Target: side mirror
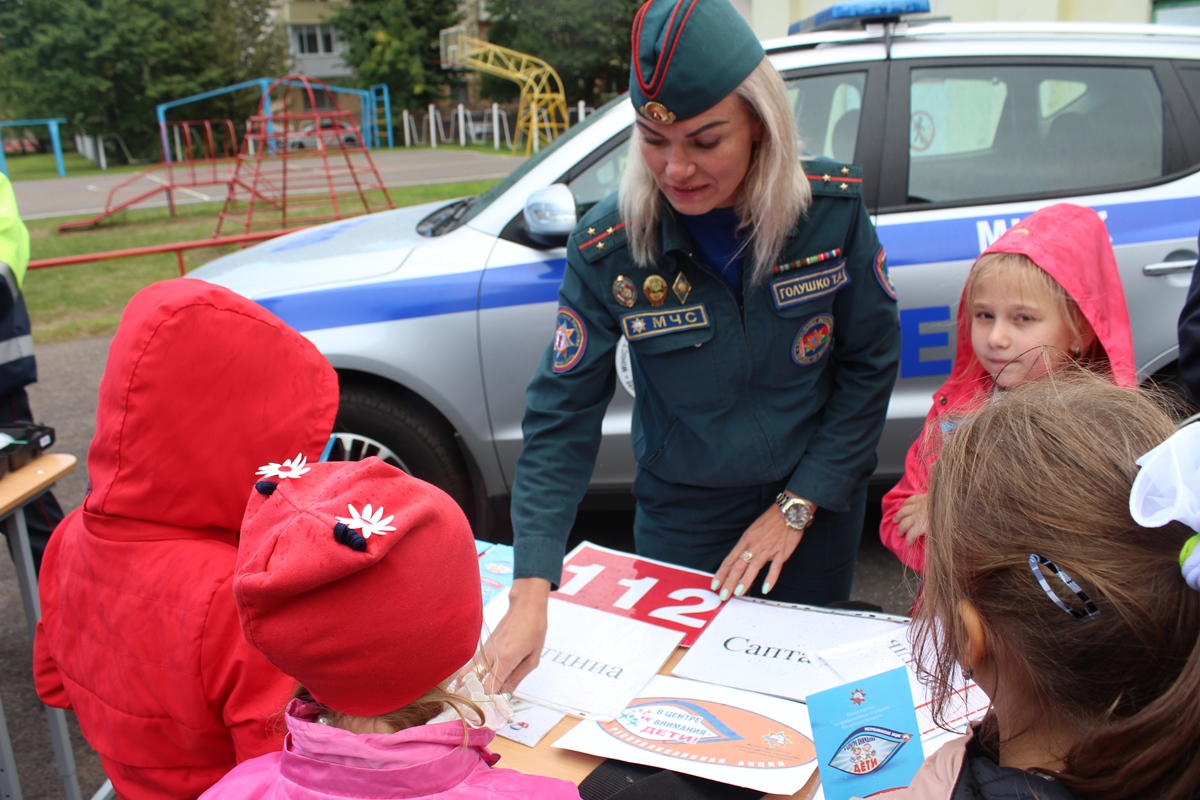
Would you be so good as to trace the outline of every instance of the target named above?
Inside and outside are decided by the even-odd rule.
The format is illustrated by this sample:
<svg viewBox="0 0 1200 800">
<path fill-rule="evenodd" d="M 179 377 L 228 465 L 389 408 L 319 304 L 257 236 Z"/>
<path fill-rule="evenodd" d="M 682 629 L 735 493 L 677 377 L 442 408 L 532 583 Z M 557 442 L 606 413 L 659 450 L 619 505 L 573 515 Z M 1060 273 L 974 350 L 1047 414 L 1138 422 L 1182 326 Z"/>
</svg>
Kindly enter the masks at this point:
<svg viewBox="0 0 1200 800">
<path fill-rule="evenodd" d="M 562 246 L 577 224 L 575 197 L 567 186 L 557 183 L 536 191 L 530 195 L 525 204 L 523 213 L 528 235 L 536 242 L 550 246 Z"/>
</svg>

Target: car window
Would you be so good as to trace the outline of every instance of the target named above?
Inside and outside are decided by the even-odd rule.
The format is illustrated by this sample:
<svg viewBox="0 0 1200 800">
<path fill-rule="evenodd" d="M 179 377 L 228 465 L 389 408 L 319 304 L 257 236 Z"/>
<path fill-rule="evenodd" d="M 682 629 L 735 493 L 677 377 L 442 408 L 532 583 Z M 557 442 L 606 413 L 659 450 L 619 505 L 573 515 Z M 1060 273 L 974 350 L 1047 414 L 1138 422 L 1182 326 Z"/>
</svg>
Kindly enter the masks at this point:
<svg viewBox="0 0 1200 800">
<path fill-rule="evenodd" d="M 625 140 L 600 157 L 572 180 L 568 184 L 575 198 L 578 218 L 582 216 L 602 199 L 617 189 L 626 164 L 628 149 L 628 137 Z"/>
<path fill-rule="evenodd" d="M 805 157 L 821 156 L 843 162 L 854 162 L 862 100 L 866 77 L 865 71 L 793 78 L 787 80 L 787 89 L 802 142 L 802 152 Z"/>
<path fill-rule="evenodd" d="M 1158 178 L 1163 174 L 1163 97 L 1151 68 L 1053 66 L 1034 67 L 1012 66 L 912 69 L 910 85 L 909 151 L 910 161 L 908 192 L 910 202 L 949 202 L 1034 194 L 1064 193 Z"/>
</svg>

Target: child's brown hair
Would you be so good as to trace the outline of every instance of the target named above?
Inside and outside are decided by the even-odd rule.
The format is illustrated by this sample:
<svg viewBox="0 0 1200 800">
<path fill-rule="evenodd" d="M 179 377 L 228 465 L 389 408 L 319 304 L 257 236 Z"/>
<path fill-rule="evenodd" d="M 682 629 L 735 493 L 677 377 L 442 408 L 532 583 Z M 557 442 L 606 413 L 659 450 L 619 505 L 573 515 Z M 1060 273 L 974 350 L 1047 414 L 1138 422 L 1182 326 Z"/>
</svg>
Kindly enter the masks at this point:
<svg viewBox="0 0 1200 800">
<path fill-rule="evenodd" d="M 1118 387 L 1084 370 L 1067 370 L 1010 390 L 953 430 L 932 473 L 925 581 L 916 628 L 922 663 L 937 665 L 929 676 L 935 687 L 946 687 L 967 651 L 966 632 L 958 614 L 962 600 L 978 611 L 997 672 L 997 692 L 1013 691 L 1023 707 L 1081 732 L 1053 777 L 1088 800 L 1153 797 L 1172 800 L 1197 796 L 1200 783 L 1200 594 L 1185 584 L 1178 561 L 1181 547 L 1194 532 L 1177 521 L 1155 529 L 1142 528 L 1131 519 L 1128 500 L 1138 458 L 1174 432 L 1173 417 L 1144 394 Z M 1100 612 L 1082 620 L 1059 607 L 1040 586 L 1030 566 L 1031 553 L 1046 557 L 1072 578 Z M 1054 575 L 1047 581 L 1062 602 L 1082 616 L 1087 606 Z"/>
</svg>

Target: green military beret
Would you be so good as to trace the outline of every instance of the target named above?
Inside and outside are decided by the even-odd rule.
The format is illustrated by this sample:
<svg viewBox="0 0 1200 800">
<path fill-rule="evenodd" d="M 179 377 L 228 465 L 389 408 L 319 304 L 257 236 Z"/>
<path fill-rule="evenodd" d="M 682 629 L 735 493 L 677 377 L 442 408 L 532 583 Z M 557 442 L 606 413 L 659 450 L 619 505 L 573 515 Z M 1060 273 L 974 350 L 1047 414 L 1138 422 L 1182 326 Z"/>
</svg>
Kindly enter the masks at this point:
<svg viewBox="0 0 1200 800">
<path fill-rule="evenodd" d="M 633 104 L 640 114 L 656 122 L 667 124 L 693 117 L 711 108 L 732 92 L 763 60 L 765 53 L 753 30 L 727 0 L 648 0 L 638 11 L 633 22 L 630 89 Z"/>
</svg>

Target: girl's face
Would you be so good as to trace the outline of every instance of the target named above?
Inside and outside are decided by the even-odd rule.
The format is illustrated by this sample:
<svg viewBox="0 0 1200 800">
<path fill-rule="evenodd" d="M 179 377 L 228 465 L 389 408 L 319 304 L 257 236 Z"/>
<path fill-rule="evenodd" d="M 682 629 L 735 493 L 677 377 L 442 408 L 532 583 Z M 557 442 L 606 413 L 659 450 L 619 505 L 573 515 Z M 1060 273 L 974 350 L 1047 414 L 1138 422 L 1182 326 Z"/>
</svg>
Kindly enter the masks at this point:
<svg viewBox="0 0 1200 800">
<path fill-rule="evenodd" d="M 979 280 L 970 307 L 972 344 L 975 355 L 1000 388 L 1010 388 L 1043 376 L 1058 362 L 1073 352 L 1077 343 L 1065 315 L 1060 312 L 1060 305 L 1049 293 L 1039 289 L 1021 286 L 1020 282 L 1010 277 L 994 274 Z"/>
<path fill-rule="evenodd" d="M 666 125 L 638 117 L 641 153 L 658 186 L 676 211 L 686 215 L 699 215 L 717 208 L 732 207 L 740 199 L 755 143 L 762 139 L 762 125 L 740 97 L 731 94 L 707 111 L 685 121 Z"/>
</svg>

